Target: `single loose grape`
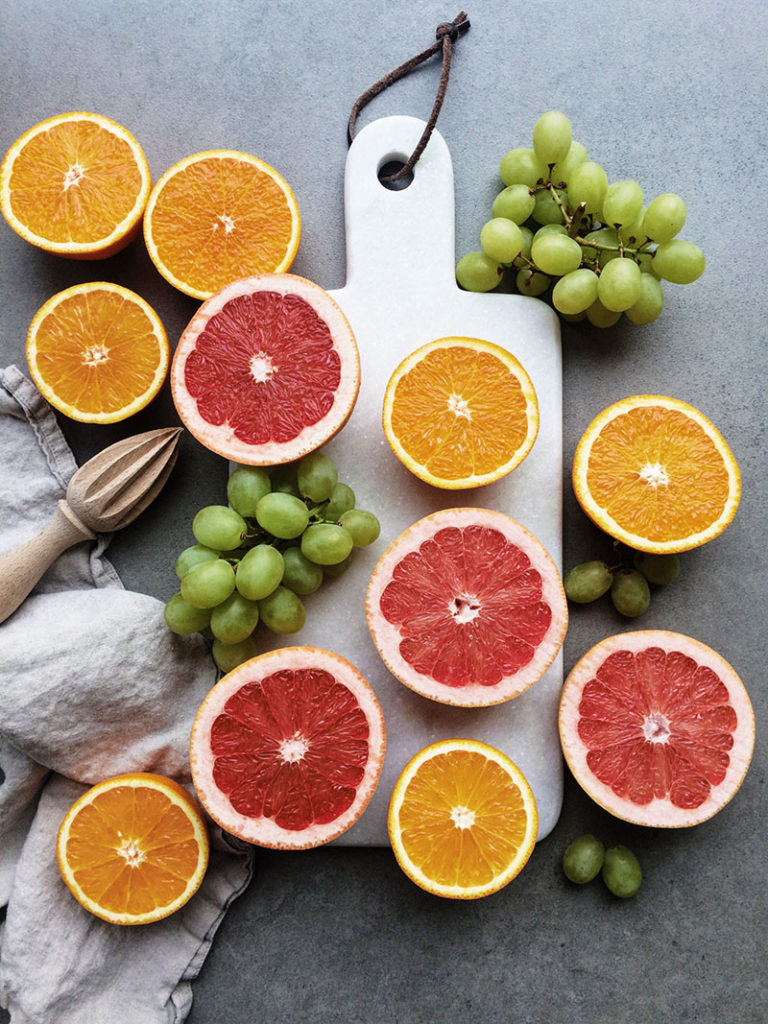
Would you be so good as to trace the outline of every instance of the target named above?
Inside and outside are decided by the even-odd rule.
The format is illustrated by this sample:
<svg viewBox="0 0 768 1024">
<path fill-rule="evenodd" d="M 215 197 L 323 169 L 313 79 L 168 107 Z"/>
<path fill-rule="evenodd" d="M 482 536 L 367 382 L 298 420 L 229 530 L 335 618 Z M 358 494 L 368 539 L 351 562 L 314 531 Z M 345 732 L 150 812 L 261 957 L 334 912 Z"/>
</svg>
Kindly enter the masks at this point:
<svg viewBox="0 0 768 1024">
<path fill-rule="evenodd" d="M 203 630 L 209 625 L 211 614 L 209 609 L 196 608 L 184 599 L 182 595 L 178 593 L 172 597 L 165 605 L 164 612 L 165 621 L 171 631 L 180 635 L 188 635 Z"/>
<path fill-rule="evenodd" d="M 270 477 L 271 491 L 290 494 L 296 497 L 300 497 L 297 478 L 297 472 L 298 466 L 296 462 L 292 462 L 274 467 L 270 472 Z"/>
<path fill-rule="evenodd" d="M 181 580 L 188 571 L 195 565 L 205 561 L 213 560 L 219 557 L 219 552 L 202 545 L 194 545 L 184 549 L 179 555 L 175 564 L 175 570 L 177 577 Z"/>
<path fill-rule="evenodd" d="M 642 872 L 636 856 L 626 846 L 618 845 L 606 849 L 602 869 L 602 877 L 608 889 L 616 896 L 622 898 L 630 898 L 638 892 L 642 882 Z"/>
<path fill-rule="evenodd" d="M 572 131 L 570 122 L 566 115 L 558 111 L 548 111 L 540 116 L 533 129 L 533 147 L 536 154 L 545 164 L 550 165 L 564 159 L 570 150 L 572 139 Z"/>
<path fill-rule="evenodd" d="M 592 834 L 584 834 L 571 842 L 565 850 L 562 861 L 563 870 L 567 878 L 572 882 L 579 884 L 584 884 L 593 880 L 600 872 L 603 866 L 605 853 L 604 844 Z"/>
<path fill-rule="evenodd" d="M 677 553 L 655 554 L 639 552 L 634 555 L 633 563 L 636 569 L 641 572 L 648 582 L 659 585 L 666 585 L 673 582 L 680 576 L 680 561 Z"/>
<path fill-rule="evenodd" d="M 518 147 L 507 152 L 501 161 L 499 171 L 501 179 L 505 185 L 522 184 L 532 187 L 538 183 L 547 180 L 547 166 L 536 154 L 532 148 Z"/>
<path fill-rule="evenodd" d="M 260 620 L 267 628 L 279 634 L 291 634 L 299 631 L 305 623 L 306 613 L 304 606 L 299 597 L 291 590 L 281 585 L 271 594 L 259 603 Z"/>
<path fill-rule="evenodd" d="M 616 312 L 608 309 L 597 299 L 587 310 L 587 318 L 592 325 L 601 328 L 607 328 L 616 324 L 621 316 L 621 312 Z"/>
<path fill-rule="evenodd" d="M 486 292 L 491 290 L 499 284 L 503 271 L 501 266 L 497 261 L 491 260 L 483 251 L 476 251 L 465 254 L 458 262 L 455 273 L 457 282 L 464 290 L 472 292 Z"/>
<path fill-rule="evenodd" d="M 274 546 L 267 544 L 259 544 L 250 549 L 239 562 L 236 569 L 235 581 L 238 592 L 245 598 L 252 601 L 258 601 L 272 593 L 281 582 L 284 571 L 284 557 Z"/>
<path fill-rule="evenodd" d="M 193 519 L 192 531 L 199 544 L 218 551 L 230 551 L 238 547 L 247 533 L 247 525 L 241 515 L 233 509 L 220 505 L 211 505 L 200 510 Z"/>
<path fill-rule="evenodd" d="M 705 256 L 701 249 L 694 244 L 680 239 L 674 238 L 657 246 L 653 256 L 653 268 L 656 275 L 661 278 L 677 284 L 686 284 L 691 283 L 699 278 L 705 269 Z"/>
<path fill-rule="evenodd" d="M 310 525 L 301 537 L 301 551 L 310 561 L 322 566 L 336 564 L 344 560 L 350 553 L 354 545 L 353 537 L 350 531 L 340 525 L 324 522 Z"/>
<path fill-rule="evenodd" d="M 557 281 L 554 287 L 552 295 L 552 303 L 557 310 L 563 314 L 572 315 L 583 313 L 590 307 L 597 297 L 598 285 L 598 278 L 594 271 L 588 268 L 582 267 L 566 274 Z"/>
<path fill-rule="evenodd" d="M 603 200 L 608 184 L 606 172 L 601 165 L 593 161 L 585 161 L 574 168 L 568 181 L 568 194 L 573 211 L 583 203 L 587 214 L 598 214 L 601 209 Z"/>
<path fill-rule="evenodd" d="M 615 575 L 610 594 L 613 605 L 619 613 L 627 617 L 634 618 L 643 614 L 648 608 L 650 601 L 650 590 L 646 578 L 638 571 L 634 569 L 621 569 Z"/>
<path fill-rule="evenodd" d="M 567 597 L 575 603 L 589 603 L 600 598 L 610 589 L 613 582 L 613 573 L 604 561 L 592 560 L 575 566 L 568 572 L 564 580 L 564 587 Z"/>
<path fill-rule="evenodd" d="M 299 498 L 287 493 L 272 492 L 261 498 L 256 507 L 256 519 L 260 526 L 275 537 L 282 539 L 292 539 L 301 535 L 308 525 L 309 519 L 309 511 L 305 503 Z"/>
<path fill-rule="evenodd" d="M 512 221 L 502 217 L 494 217 L 483 225 L 480 234 L 480 242 L 483 252 L 492 260 L 502 264 L 511 264 L 515 257 L 519 255 L 523 245 L 523 237 L 517 224 Z"/>
<path fill-rule="evenodd" d="M 226 644 L 219 640 L 214 639 L 212 647 L 212 655 L 217 666 L 223 673 L 229 673 L 245 662 L 258 655 L 258 647 L 252 635 L 237 644 Z"/>
<path fill-rule="evenodd" d="M 605 265 L 601 271 L 598 282 L 598 299 L 606 308 L 615 312 L 621 312 L 631 307 L 638 299 L 640 295 L 642 274 L 637 264 L 627 257 L 612 260 Z"/>
<path fill-rule="evenodd" d="M 506 218 L 519 225 L 523 224 L 531 215 L 535 204 L 535 200 L 528 186 L 519 183 L 508 186 L 497 195 L 492 206 L 492 216 Z"/>
<path fill-rule="evenodd" d="M 318 590 L 323 581 L 323 568 L 312 562 L 304 556 L 299 547 L 289 547 L 283 553 L 285 567 L 281 584 L 301 596 L 308 595 Z"/>
<path fill-rule="evenodd" d="M 657 278 L 652 273 L 641 273 L 641 285 L 638 297 L 633 305 L 626 310 L 625 314 L 632 323 L 639 325 L 651 323 L 659 317 L 664 308 L 664 293 L 661 285 Z"/>
<path fill-rule="evenodd" d="M 549 232 L 542 234 L 537 233 L 532 242 L 531 257 L 538 270 L 546 274 L 557 276 L 563 276 L 578 268 L 582 257 L 581 248 L 575 239 L 559 233 Z"/>
<path fill-rule="evenodd" d="M 602 204 L 602 215 L 604 224 L 614 226 L 632 223 L 641 211 L 643 202 L 643 190 L 636 181 L 627 179 L 609 184 L 605 192 Z"/>
<path fill-rule="evenodd" d="M 331 522 L 336 522 L 343 513 L 352 508 L 354 508 L 356 499 L 354 492 L 346 483 L 338 482 L 335 486 L 327 503 L 322 509 L 320 513 L 322 519 Z"/>
<path fill-rule="evenodd" d="M 551 278 L 546 275 L 529 268 L 522 268 L 516 276 L 516 285 L 520 293 L 532 296 L 538 296 L 546 292 L 551 283 Z"/>
<path fill-rule="evenodd" d="M 361 509 L 351 509 L 343 514 L 340 520 L 340 525 L 351 533 L 354 547 L 364 547 L 373 543 L 380 536 L 380 523 L 376 516 L 371 512 Z"/>
<path fill-rule="evenodd" d="M 665 193 L 654 198 L 645 210 L 643 229 L 646 235 L 654 241 L 658 243 L 669 241 L 681 230 L 685 223 L 687 212 L 685 203 L 680 196 L 670 193 Z"/>
<path fill-rule="evenodd" d="M 228 598 L 235 588 L 235 575 L 233 567 L 227 562 L 221 559 L 201 562 L 187 572 L 181 582 L 181 593 L 184 600 L 194 607 L 200 609 L 211 609 Z"/>
<path fill-rule="evenodd" d="M 557 162 L 552 169 L 551 176 L 552 182 L 557 186 L 567 186 L 572 173 L 577 166 L 587 161 L 588 155 L 586 148 L 577 141 L 572 141 L 571 145 L 565 157 Z"/>
<path fill-rule="evenodd" d="M 246 599 L 236 589 L 227 600 L 218 605 L 212 610 L 210 618 L 210 627 L 214 638 L 226 644 L 238 643 L 246 639 L 255 629 L 259 619 L 259 610 L 256 602 Z"/>
<path fill-rule="evenodd" d="M 270 477 L 263 468 L 252 466 L 239 466 L 230 475 L 227 482 L 227 499 L 232 508 L 242 516 L 251 517 L 255 516 L 255 508 L 258 501 L 271 490 Z"/>
<path fill-rule="evenodd" d="M 297 482 L 301 496 L 315 502 L 322 502 L 329 498 L 338 479 L 337 467 L 333 459 L 325 453 L 316 451 L 302 458 L 298 463 L 297 472 Z"/>
<path fill-rule="evenodd" d="M 536 193 L 532 219 L 537 223 L 542 225 L 549 224 L 563 224 L 564 219 L 563 208 L 568 206 L 568 193 L 562 189 L 555 189 L 556 198 L 548 188 Z"/>
</svg>

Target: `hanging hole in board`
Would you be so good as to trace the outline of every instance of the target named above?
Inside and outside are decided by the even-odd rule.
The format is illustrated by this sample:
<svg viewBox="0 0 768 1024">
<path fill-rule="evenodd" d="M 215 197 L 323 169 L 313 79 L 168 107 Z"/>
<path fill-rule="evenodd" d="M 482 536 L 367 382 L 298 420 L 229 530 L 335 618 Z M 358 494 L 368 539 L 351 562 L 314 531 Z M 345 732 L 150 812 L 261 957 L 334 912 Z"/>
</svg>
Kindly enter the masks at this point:
<svg viewBox="0 0 768 1024">
<path fill-rule="evenodd" d="M 378 169 L 377 175 L 380 182 L 387 190 L 398 191 L 408 188 L 413 181 L 414 173 L 412 169 L 408 173 L 395 180 L 386 180 L 403 168 L 406 163 L 406 158 L 398 155 L 395 155 L 386 157 Z"/>
</svg>

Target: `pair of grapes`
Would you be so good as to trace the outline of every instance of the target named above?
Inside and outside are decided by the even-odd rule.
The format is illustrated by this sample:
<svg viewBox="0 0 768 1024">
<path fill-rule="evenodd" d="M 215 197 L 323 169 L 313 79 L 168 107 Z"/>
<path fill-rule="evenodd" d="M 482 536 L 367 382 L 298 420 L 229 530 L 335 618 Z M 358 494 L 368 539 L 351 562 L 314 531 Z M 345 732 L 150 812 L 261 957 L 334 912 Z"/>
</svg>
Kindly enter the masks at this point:
<svg viewBox="0 0 768 1024">
<path fill-rule="evenodd" d="M 603 843 L 592 834 L 585 834 L 572 841 L 565 850 L 562 861 L 563 870 L 569 880 L 577 884 L 587 884 L 600 874 L 608 889 L 615 895 L 621 898 L 630 898 L 636 894 L 642 884 L 642 873 L 639 862 L 633 852 L 623 845 L 612 846 L 606 850 Z"/>
<path fill-rule="evenodd" d="M 598 327 L 612 327 L 623 314 L 634 324 L 649 324 L 661 314 L 664 304 L 663 280 L 683 285 L 694 281 L 703 273 L 706 257 L 697 245 L 676 237 L 686 221 L 686 203 L 673 192 L 657 196 L 644 208 L 644 191 L 634 179 L 610 182 L 602 165 L 590 160 L 583 144 L 573 140 L 570 121 L 558 110 L 543 114 L 533 128 L 533 148 L 519 147 L 508 152 L 500 162 L 500 176 L 506 187 L 495 197 L 490 218 L 480 231 L 480 250 L 463 255 L 456 268 L 457 283 L 468 291 L 485 292 L 498 286 L 506 274 L 513 274 L 519 293 L 544 297 L 551 287 L 550 301 L 566 321 L 586 320 Z"/>
<path fill-rule="evenodd" d="M 239 466 L 230 475 L 227 486 L 227 504 L 202 507 L 193 520 L 192 531 L 197 543 L 182 550 L 174 565 L 181 589 L 165 605 L 165 620 L 170 629 L 179 634 L 202 632 L 213 639 L 213 658 L 220 669 L 226 672 L 259 653 L 254 634 L 259 623 L 277 634 L 293 634 L 302 628 L 307 616 L 302 598 L 318 590 L 325 578 L 339 576 L 351 562 L 354 549 L 370 545 L 379 537 L 380 523 L 373 513 L 357 507 L 353 488 L 339 480 L 335 461 L 322 452 L 313 452 L 298 462 L 268 470 L 259 467 Z"/>
<path fill-rule="evenodd" d="M 613 605 L 620 614 L 632 618 L 640 616 L 648 609 L 651 598 L 650 585 L 667 585 L 677 579 L 681 570 L 678 554 L 654 554 L 634 552 L 631 566 L 621 564 L 610 568 L 603 560 L 593 560 L 576 565 L 567 574 L 564 580 L 564 587 L 568 599 L 579 604 L 590 603 L 609 593 Z"/>
</svg>

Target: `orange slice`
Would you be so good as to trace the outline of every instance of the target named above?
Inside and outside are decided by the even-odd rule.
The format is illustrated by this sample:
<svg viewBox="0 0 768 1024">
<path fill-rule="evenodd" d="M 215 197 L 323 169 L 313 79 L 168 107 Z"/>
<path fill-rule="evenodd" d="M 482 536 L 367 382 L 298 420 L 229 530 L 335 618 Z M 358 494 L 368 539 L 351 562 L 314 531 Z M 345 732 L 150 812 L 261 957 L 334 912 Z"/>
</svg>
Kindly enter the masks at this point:
<svg viewBox="0 0 768 1024">
<path fill-rule="evenodd" d="M 182 292 L 199 299 L 207 299 L 228 283 L 256 274 L 284 272 L 290 268 L 299 246 L 301 222 L 298 206 L 290 186 L 276 170 L 260 159 L 242 152 L 227 150 L 210 150 L 191 155 L 172 166 L 156 183 L 149 198 L 144 221 L 144 235 L 150 257 L 163 277 Z"/>
<path fill-rule="evenodd" d="M 130 773 L 106 780 L 89 789 L 70 808 L 59 830 L 57 844 L 57 860 L 63 879 L 77 901 L 95 916 L 116 924 L 134 925 L 157 921 L 170 915 L 186 903 L 201 885 L 208 863 L 209 843 L 204 819 L 195 802 L 183 787 L 171 779 L 151 773 Z"/>
<path fill-rule="evenodd" d="M 138 142 L 123 126 L 106 117 L 88 112 L 69 112 L 47 119 L 29 129 L 8 150 L 0 167 L 0 209 L 13 230 L 27 241 L 47 251 L 70 258 L 91 259 L 107 257 L 119 251 L 138 235 L 151 186 L 150 173 L 145 156 Z"/>
<path fill-rule="evenodd" d="M 413 757 L 398 778 L 390 802 L 388 820 L 390 840 L 398 864 L 410 879 L 431 894 L 458 899 L 476 899 L 496 892 L 520 873 L 535 846 L 539 819 L 534 795 L 522 772 L 504 753 L 482 742 L 468 739 L 450 739 L 431 744 Z"/>
<path fill-rule="evenodd" d="M 425 344 L 402 361 L 388 382 L 383 405 L 383 427 L 394 454 L 414 475 L 434 486 L 446 489 L 472 488 L 491 483 L 508 474 L 524 460 L 534 444 L 539 424 L 538 402 L 533 385 L 521 363 L 502 347 L 480 339 L 448 336 Z"/>
<path fill-rule="evenodd" d="M 717 537 L 733 519 L 740 499 L 741 483 L 739 466 L 722 435 L 701 412 L 680 400 L 657 395 L 636 395 L 615 403 L 596 416 L 576 446 L 573 465 L 573 484 L 576 496 L 586 514 L 605 532 L 634 549 L 654 553 L 679 552 L 695 548 Z"/>
<path fill-rule="evenodd" d="M 71 287 L 51 297 L 34 316 L 28 332 L 26 354 L 31 375 L 38 388 L 51 405 L 70 418 L 90 423 L 111 423 L 125 419 L 145 407 L 159 391 L 167 374 L 169 362 L 169 343 L 161 319 L 143 298 L 122 286 L 105 282 L 92 282 Z"/>
</svg>

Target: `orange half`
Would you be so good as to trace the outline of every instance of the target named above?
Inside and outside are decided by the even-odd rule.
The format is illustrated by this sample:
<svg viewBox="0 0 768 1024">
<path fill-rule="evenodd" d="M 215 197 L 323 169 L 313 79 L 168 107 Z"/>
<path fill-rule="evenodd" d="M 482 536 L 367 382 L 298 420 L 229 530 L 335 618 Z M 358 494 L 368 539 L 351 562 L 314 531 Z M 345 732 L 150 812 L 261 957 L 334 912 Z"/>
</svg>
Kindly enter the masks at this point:
<svg viewBox="0 0 768 1024">
<path fill-rule="evenodd" d="M 503 347 L 476 338 L 446 337 L 425 344 L 402 361 L 388 382 L 383 405 L 383 428 L 394 454 L 412 473 L 429 484 L 445 489 L 473 488 L 497 481 L 515 469 L 528 455 L 536 439 L 539 423 L 538 399 L 532 383 L 522 364 Z"/>
</svg>

